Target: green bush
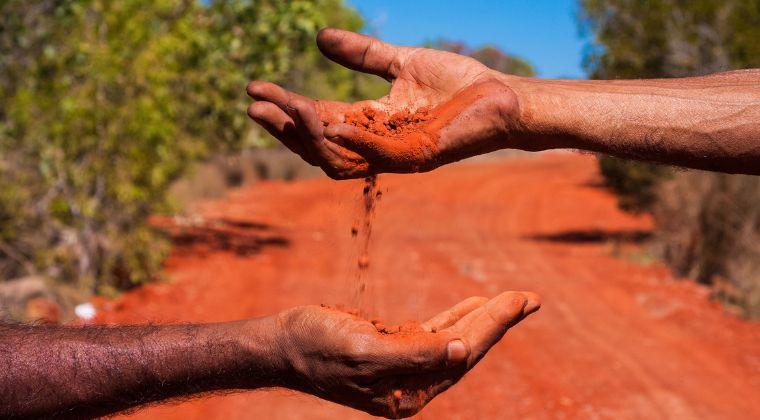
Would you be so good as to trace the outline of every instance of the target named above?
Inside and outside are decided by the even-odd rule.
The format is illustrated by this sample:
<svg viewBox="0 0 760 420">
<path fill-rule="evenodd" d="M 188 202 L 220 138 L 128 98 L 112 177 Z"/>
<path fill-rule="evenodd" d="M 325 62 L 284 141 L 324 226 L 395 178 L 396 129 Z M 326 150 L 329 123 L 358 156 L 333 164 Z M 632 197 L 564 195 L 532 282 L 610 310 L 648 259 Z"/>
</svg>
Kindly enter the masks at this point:
<svg viewBox="0 0 760 420">
<path fill-rule="evenodd" d="M 310 65 L 317 57 L 314 39 L 317 30 L 328 23 L 356 30 L 362 25 L 359 15 L 340 0 L 248 1 L 139 0 L 125 1 L 91 0 L 0 1 L 0 228 L 0 278 L 40 273 L 79 285 L 82 289 L 104 293 L 152 279 L 167 250 L 165 238 L 146 221 L 150 215 L 171 210 L 166 196 L 170 185 L 188 171 L 192 163 L 213 154 L 246 146 L 246 139 L 262 139 L 246 116 L 245 85 L 252 78 L 281 82 L 300 65 Z M 323 68 L 328 77 L 343 81 L 348 91 L 356 84 L 347 71 L 332 75 L 333 68 Z"/>
<path fill-rule="evenodd" d="M 598 160 L 601 173 L 607 186 L 611 188 L 618 196 L 619 206 L 626 211 L 637 212 L 650 210 L 657 199 L 657 188 L 660 182 L 671 175 L 671 170 L 665 166 L 638 162 L 607 156 L 600 156 Z"/>
<path fill-rule="evenodd" d="M 718 297 L 741 308 L 745 314 L 760 317 L 760 220 L 757 213 L 760 208 L 760 177 L 737 176 L 693 171 L 674 171 L 657 166 L 600 156 L 599 166 L 606 183 L 618 194 L 621 207 L 634 211 L 652 211 L 656 226 L 656 246 L 664 260 L 677 273 L 713 286 Z M 665 0 L 630 1 L 626 0 L 582 0 L 580 17 L 583 29 L 593 37 L 586 60 L 587 69 L 592 78 L 677 77 L 706 74 L 725 70 L 760 67 L 760 2 L 755 0 L 699 1 Z"/>
</svg>

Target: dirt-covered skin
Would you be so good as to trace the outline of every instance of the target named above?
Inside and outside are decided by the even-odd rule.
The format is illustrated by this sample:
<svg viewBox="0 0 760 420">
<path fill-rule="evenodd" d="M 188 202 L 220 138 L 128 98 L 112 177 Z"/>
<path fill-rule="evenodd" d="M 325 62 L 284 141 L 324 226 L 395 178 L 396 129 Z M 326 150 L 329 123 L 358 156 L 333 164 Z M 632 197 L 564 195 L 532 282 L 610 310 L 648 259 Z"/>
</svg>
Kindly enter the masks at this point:
<svg viewBox="0 0 760 420">
<path fill-rule="evenodd" d="M 257 101 L 249 109 L 249 115 L 292 150 L 312 164 L 320 166 L 329 176 L 340 179 L 362 177 L 372 173 L 391 172 L 403 173 L 427 171 L 446 163 L 506 147 L 543 149 L 537 145 L 520 145 L 511 141 L 511 121 L 516 121 L 518 109 L 515 93 L 504 83 L 504 75 L 492 70 L 471 58 L 447 52 L 421 48 L 401 48 L 364 36 L 338 30 L 327 29 L 320 32 L 317 41 L 320 50 L 329 58 L 350 68 L 378 75 L 392 82 L 389 94 L 383 98 L 352 103 L 316 100 L 286 90 L 272 83 L 257 81 L 248 86 L 248 94 Z M 413 113 L 421 108 L 429 109 L 428 117 L 403 135 L 390 138 L 346 122 L 346 115 L 361 113 L 366 109 L 374 109 L 378 119 L 387 120 L 400 113 Z"/>
<path fill-rule="evenodd" d="M 282 352 L 298 379 L 288 387 L 376 415 L 391 418 L 408 417 L 418 412 L 437 395 L 451 387 L 487 353 L 488 349 L 499 341 L 509 328 L 538 309 L 540 304 L 537 295 L 525 292 L 505 292 L 490 300 L 479 297 L 469 298 L 420 325 L 412 322 L 394 328 L 382 326 L 377 321 L 371 322 L 358 316 L 354 313 L 325 306 L 305 306 L 284 311 L 277 316 Z"/>
<path fill-rule="evenodd" d="M 598 187 L 600 178 L 594 156 L 550 153 L 508 160 L 458 164 L 413 177 L 389 174 L 382 176 L 383 194 L 374 224 L 368 278 L 375 284 L 370 296 L 375 314 L 392 326 L 411 318 L 422 320 L 468 296 L 492 296 L 502 290 L 531 290 L 541 295 L 542 309 L 511 330 L 499 344 L 449 391 L 439 395 L 417 416 L 422 419 L 659 419 L 760 419 L 756 395 L 760 394 L 760 324 L 732 316 L 710 299 L 708 288 L 676 277 L 653 261 L 634 244 L 615 240 L 651 230 L 650 218 L 625 214 L 617 209 L 615 196 Z M 135 288 L 116 300 L 97 303 L 102 321 L 118 323 L 212 322 L 265 316 L 300 304 L 350 302 L 354 292 L 356 240 L 351 234 L 361 180 L 336 183 L 326 178 L 293 182 L 260 182 L 234 191 L 225 198 L 202 205 L 200 227 L 216 228 L 221 237 L 198 234 L 195 241 L 178 244 L 167 261 L 162 282 Z M 178 404 L 155 406 L 134 413 L 130 418 L 192 420 L 253 418 L 272 419 L 369 419 L 368 414 L 300 393 L 274 389 L 195 399 Z M 185 225 L 185 236 L 193 237 L 194 225 Z"/>
</svg>

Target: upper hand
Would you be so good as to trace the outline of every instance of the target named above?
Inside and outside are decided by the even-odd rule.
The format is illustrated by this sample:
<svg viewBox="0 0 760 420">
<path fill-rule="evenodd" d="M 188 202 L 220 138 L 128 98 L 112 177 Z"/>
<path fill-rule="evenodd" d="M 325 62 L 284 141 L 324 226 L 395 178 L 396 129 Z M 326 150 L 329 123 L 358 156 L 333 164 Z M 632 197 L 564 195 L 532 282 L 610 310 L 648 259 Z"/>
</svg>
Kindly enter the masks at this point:
<svg viewBox="0 0 760 420">
<path fill-rule="evenodd" d="M 315 100 L 286 90 L 272 83 L 256 81 L 248 85 L 248 93 L 256 101 L 249 107 L 248 114 L 289 148 L 311 164 L 319 166 L 330 176 L 337 179 L 361 177 L 380 172 L 413 172 L 426 171 L 456 160 L 506 147 L 530 149 L 535 146 L 521 144 L 517 137 L 519 108 L 517 97 L 509 85 L 510 77 L 492 70 L 471 58 L 443 51 L 391 45 L 368 36 L 335 29 L 323 29 L 317 36 L 318 47 L 328 58 L 352 69 L 381 76 L 392 83 L 390 93 L 379 99 L 351 103 Z M 423 107 L 430 109 L 430 118 L 417 126 L 414 134 L 401 137 L 382 136 L 346 123 L 345 116 L 370 108 L 379 113 L 383 118 L 401 111 L 414 111 Z"/>
<path fill-rule="evenodd" d="M 411 416 L 420 410 L 434 397 L 454 384 L 486 354 L 490 347 L 499 341 L 508 329 L 539 308 L 539 301 L 537 295 L 527 292 L 506 292 L 490 300 L 478 297 L 469 298 L 429 320 L 414 330 L 398 334 L 381 333 L 372 323 L 349 313 L 334 309 L 316 306 L 307 306 L 290 309 L 277 316 L 281 336 L 277 339 L 282 354 L 296 379 L 289 385 L 296 389 L 376 415 L 394 418 Z"/>
</svg>

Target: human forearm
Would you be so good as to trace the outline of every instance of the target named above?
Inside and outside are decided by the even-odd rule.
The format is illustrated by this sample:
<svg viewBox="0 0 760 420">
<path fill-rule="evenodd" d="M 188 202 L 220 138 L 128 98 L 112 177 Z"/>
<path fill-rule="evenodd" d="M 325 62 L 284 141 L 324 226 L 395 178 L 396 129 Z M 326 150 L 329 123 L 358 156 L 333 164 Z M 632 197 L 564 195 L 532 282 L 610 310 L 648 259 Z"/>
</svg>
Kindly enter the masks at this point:
<svg viewBox="0 0 760 420">
<path fill-rule="evenodd" d="M 161 400 L 217 391 L 266 387 L 283 387 L 304 392 L 377 415 L 397 418 L 414 414 L 432 399 L 455 383 L 486 354 L 510 328 L 539 308 L 538 296 L 528 292 L 505 292 L 490 300 L 479 297 L 469 298 L 414 328 L 404 329 L 382 328 L 354 314 L 323 306 L 304 306 L 289 309 L 267 318 L 216 324 L 106 327 L 0 326 L 0 418 L 91 417 L 105 415 Z"/>
<path fill-rule="evenodd" d="M 530 79 L 505 76 L 505 80 L 519 97 L 521 135 L 541 148 L 575 148 L 625 157 L 695 168 L 737 173 L 760 174 L 760 70 L 747 70 L 694 78 L 676 79 L 596 81 Z"/>
<path fill-rule="evenodd" d="M 427 171 L 452 162 L 500 149 L 511 148 L 532 151 L 561 148 L 580 149 L 623 157 L 732 173 L 760 174 L 760 70 L 736 71 L 701 77 L 674 79 L 593 81 L 587 80 L 548 80 L 507 75 L 488 68 L 471 58 L 437 50 L 396 46 L 364 35 L 328 28 L 320 31 L 316 43 L 327 57 L 351 69 L 378 75 L 392 82 L 389 94 L 375 100 L 347 103 L 314 100 L 266 82 L 253 81 L 247 91 L 255 101 L 249 108 L 249 115 L 289 148 L 336 179 L 355 178 L 383 172 L 408 173 Z"/>
<path fill-rule="evenodd" d="M 150 402 L 224 389 L 247 389 L 280 385 L 282 365 L 273 346 L 273 320 L 267 319 L 200 325 L 100 327 L 78 328 L 74 327 L 0 326 L 0 365 L 0 417 L 44 417 L 55 416 L 88 417 L 108 414 Z"/>
</svg>

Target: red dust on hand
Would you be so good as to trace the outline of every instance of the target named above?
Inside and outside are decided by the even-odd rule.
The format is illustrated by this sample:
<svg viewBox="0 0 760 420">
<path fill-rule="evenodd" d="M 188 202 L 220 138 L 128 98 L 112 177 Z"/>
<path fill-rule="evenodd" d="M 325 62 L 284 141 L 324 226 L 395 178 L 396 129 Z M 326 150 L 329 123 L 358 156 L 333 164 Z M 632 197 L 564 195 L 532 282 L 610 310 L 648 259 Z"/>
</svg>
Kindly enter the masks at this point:
<svg viewBox="0 0 760 420">
<path fill-rule="evenodd" d="M 418 412 L 431 400 L 457 382 L 503 337 L 507 330 L 537 310 L 540 304 L 538 296 L 529 292 L 505 292 L 491 299 L 476 297 L 469 298 L 435 316 L 423 324 L 411 320 L 399 326 L 387 326 L 379 320 L 368 321 L 353 308 L 329 305 L 297 307 L 278 314 L 277 325 L 282 326 L 283 342 L 289 344 L 283 349 L 288 366 L 293 366 L 297 377 L 304 378 L 303 383 L 294 383 L 293 388 L 377 415 L 393 418 L 408 417 Z"/>
<path fill-rule="evenodd" d="M 267 82 L 255 81 L 248 85 L 248 93 L 256 101 L 248 108 L 249 115 L 286 146 L 313 165 L 320 166 L 330 177 L 338 179 L 357 178 L 385 172 L 406 173 L 428 171 L 447 163 L 506 147 L 516 146 L 514 132 L 518 111 L 517 94 L 511 89 L 512 77 L 495 72 L 472 58 L 437 50 L 394 46 L 364 35 L 328 28 L 319 32 L 316 43 L 324 55 L 346 67 L 381 76 L 391 82 L 390 92 L 382 98 L 352 103 L 312 99 Z"/>
<path fill-rule="evenodd" d="M 396 137 L 418 129 L 419 124 L 432 118 L 428 107 L 422 107 L 413 113 L 408 111 L 398 112 L 389 116 L 385 113 L 366 106 L 359 111 L 350 112 L 345 115 L 345 123 L 368 131 L 376 135 Z"/>
</svg>

